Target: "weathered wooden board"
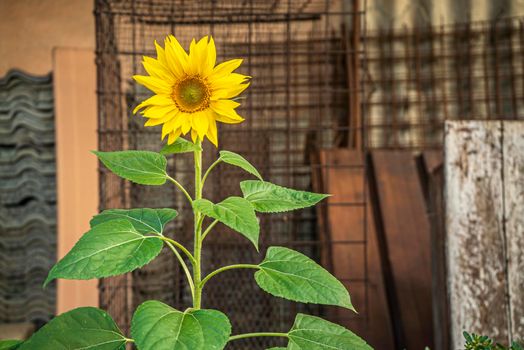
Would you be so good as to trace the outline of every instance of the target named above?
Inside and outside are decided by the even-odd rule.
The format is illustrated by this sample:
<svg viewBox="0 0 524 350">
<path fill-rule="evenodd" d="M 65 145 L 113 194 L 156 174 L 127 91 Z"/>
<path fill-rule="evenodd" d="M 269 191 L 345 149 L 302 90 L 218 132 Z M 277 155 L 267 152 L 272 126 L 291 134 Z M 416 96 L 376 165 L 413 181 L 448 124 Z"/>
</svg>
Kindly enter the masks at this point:
<svg viewBox="0 0 524 350">
<path fill-rule="evenodd" d="M 448 273 L 451 315 L 451 334 L 453 348 L 458 349 L 463 345 L 463 330 L 490 335 L 497 341 L 507 344 L 509 337 L 509 306 L 507 298 L 508 291 L 507 287 L 506 242 L 504 227 L 504 220 L 503 143 L 502 123 L 490 121 L 455 121 L 446 123 L 445 132 L 445 188 Z"/>
<path fill-rule="evenodd" d="M 509 298 L 510 320 L 511 330 L 510 334 L 512 338 L 524 339 L 524 121 L 505 121 L 502 126 L 503 138 L 503 174 L 505 226 L 507 241 Z"/>
<path fill-rule="evenodd" d="M 398 348 L 415 349 L 423 349 L 427 346 L 433 348 L 431 276 L 430 232 L 425 200 L 413 154 L 408 151 L 373 151 L 371 155 L 371 182 L 376 224 L 378 237 L 382 246 L 381 250 L 385 260 L 383 264 L 386 275 L 386 286 L 393 319 L 396 325 L 397 343 Z"/>
<path fill-rule="evenodd" d="M 393 334 L 385 292 L 377 243 L 370 206 L 357 205 L 365 202 L 364 160 L 362 152 L 345 149 L 321 150 L 317 160 L 320 165 L 320 170 L 315 177 L 315 191 L 334 194 L 321 209 L 320 222 L 322 238 L 326 245 L 323 256 L 323 261 L 337 277 L 345 280 L 359 315 L 339 309 L 329 309 L 329 315 L 363 337 L 376 349 L 394 349 Z M 366 310 L 366 291 L 363 280 L 366 276 L 366 253 L 367 255 L 367 285 L 368 301 Z M 367 243 L 363 244 L 364 239 Z"/>
<path fill-rule="evenodd" d="M 433 325 L 434 339 L 435 350 L 450 350 L 449 321 L 449 303 L 447 287 L 445 237 L 444 192 L 443 151 L 438 151 L 425 151 L 421 156 L 423 168 L 422 180 L 427 191 L 427 208 L 431 231 L 432 280 Z"/>
</svg>

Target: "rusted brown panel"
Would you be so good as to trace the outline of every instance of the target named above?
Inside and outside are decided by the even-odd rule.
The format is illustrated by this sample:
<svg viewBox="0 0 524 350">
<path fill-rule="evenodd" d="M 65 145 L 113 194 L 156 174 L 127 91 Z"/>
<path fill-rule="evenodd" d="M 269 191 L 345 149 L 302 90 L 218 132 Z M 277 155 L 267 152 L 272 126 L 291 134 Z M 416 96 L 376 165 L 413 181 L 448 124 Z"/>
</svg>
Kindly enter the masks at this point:
<svg viewBox="0 0 524 350">
<path fill-rule="evenodd" d="M 503 155 L 504 163 L 503 167 L 504 180 L 505 226 L 507 242 L 508 262 L 508 273 L 509 299 L 511 323 L 511 335 L 513 339 L 522 339 L 524 332 L 524 255 L 522 251 L 524 244 L 524 122 L 511 121 L 503 122 Z"/>
<path fill-rule="evenodd" d="M 490 335 L 498 342 L 508 343 L 508 311 L 506 280 L 505 247 L 503 215 L 503 208 L 502 135 L 501 122 L 477 121 L 455 121 L 446 123 L 445 134 L 445 188 L 448 274 L 451 315 L 451 334 L 453 348 L 460 348 L 463 343 L 463 330 Z"/>
<path fill-rule="evenodd" d="M 372 223 L 370 206 L 356 205 L 365 202 L 364 160 L 362 152 L 345 149 L 321 150 L 319 157 L 320 176 L 316 176 L 315 190 L 333 194 L 328 201 L 321 219 L 321 230 L 328 247 L 324 256 L 324 261 L 332 270 L 337 277 L 345 280 L 359 315 L 339 309 L 330 309 L 328 314 L 361 336 L 376 349 L 394 349 L 393 334 L 385 292 L 380 261 L 374 227 Z M 364 283 L 351 281 L 359 280 L 367 276 L 367 297 L 369 301 L 366 309 L 366 291 Z M 367 214 L 367 227 L 364 226 Z"/>
<path fill-rule="evenodd" d="M 386 254 L 384 267 L 390 275 L 386 287 L 389 292 L 390 305 L 394 306 L 392 318 L 396 318 L 399 346 L 409 349 L 422 349 L 427 346 L 433 347 L 431 280 L 430 234 L 425 201 L 414 157 L 410 151 L 375 151 L 371 153 L 372 175 L 375 212 L 381 215 L 377 219 L 383 254 Z"/>
</svg>

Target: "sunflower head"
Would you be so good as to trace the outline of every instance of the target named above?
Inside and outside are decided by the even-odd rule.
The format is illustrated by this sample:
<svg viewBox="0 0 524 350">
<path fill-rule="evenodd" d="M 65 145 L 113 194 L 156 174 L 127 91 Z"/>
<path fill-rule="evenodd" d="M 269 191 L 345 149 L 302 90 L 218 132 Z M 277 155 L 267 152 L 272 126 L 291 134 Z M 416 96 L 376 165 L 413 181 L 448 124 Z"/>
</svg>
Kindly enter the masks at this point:
<svg viewBox="0 0 524 350">
<path fill-rule="evenodd" d="M 206 137 L 216 146 L 218 145 L 217 128 L 216 121 L 230 124 L 239 123 L 244 120 L 235 110 L 240 104 L 233 100 L 249 86 L 248 76 L 232 72 L 242 64 L 242 59 L 233 59 L 216 65 L 216 50 L 213 38 L 205 36 L 197 42 L 193 38 L 188 54 L 173 35 L 169 35 L 164 42 L 164 48 L 155 42 L 157 58 L 143 56 L 143 64 L 148 76 L 136 75 L 132 77 L 155 94 L 141 103 L 135 108 L 134 113 L 140 110 L 143 116 L 147 119 L 145 126 L 151 126 L 162 125 L 162 139 L 168 136 L 168 144 L 172 144 L 181 134 L 185 135 L 190 132 L 193 141 L 202 140 Z"/>
</svg>

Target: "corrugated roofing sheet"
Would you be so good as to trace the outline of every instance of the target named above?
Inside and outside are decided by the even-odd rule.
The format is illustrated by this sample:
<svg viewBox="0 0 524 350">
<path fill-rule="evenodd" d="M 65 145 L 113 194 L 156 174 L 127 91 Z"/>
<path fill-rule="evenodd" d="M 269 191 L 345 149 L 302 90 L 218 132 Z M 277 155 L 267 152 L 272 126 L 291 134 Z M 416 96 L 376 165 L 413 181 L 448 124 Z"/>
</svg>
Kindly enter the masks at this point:
<svg viewBox="0 0 524 350">
<path fill-rule="evenodd" d="M 0 80 L 0 323 L 10 323 L 28 321 L 39 323 L 49 320 L 54 315 L 56 292 L 54 283 L 43 290 L 42 285 L 48 271 L 56 260 L 56 200 L 54 115 L 53 104 L 53 84 L 51 74 L 44 76 L 31 76 L 19 71 L 13 70 Z"/>
</svg>

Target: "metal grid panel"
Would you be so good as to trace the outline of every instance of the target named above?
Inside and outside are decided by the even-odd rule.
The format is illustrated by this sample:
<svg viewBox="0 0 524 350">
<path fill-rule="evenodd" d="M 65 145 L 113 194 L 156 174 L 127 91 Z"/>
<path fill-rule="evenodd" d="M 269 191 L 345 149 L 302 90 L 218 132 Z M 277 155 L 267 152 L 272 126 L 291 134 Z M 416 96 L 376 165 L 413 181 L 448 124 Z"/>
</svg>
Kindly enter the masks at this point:
<svg viewBox="0 0 524 350">
<path fill-rule="evenodd" d="M 153 40 L 161 42 L 166 35 L 172 33 L 187 47 L 192 38 L 212 34 L 217 44 L 219 61 L 238 57 L 246 59 L 240 71 L 254 78 L 239 113 L 247 118 L 245 123 L 232 126 L 220 125 L 219 136 L 220 148 L 241 153 L 255 165 L 267 180 L 286 186 L 306 190 L 311 189 L 311 174 L 316 165 L 310 162 L 311 150 L 336 146 L 349 142 L 348 111 L 350 91 L 353 95 L 362 87 L 349 84 L 350 74 L 346 66 L 352 55 L 362 55 L 362 50 L 353 51 L 346 29 L 350 19 L 362 17 L 363 11 L 351 12 L 351 3 L 338 0 L 269 1 L 206 1 L 126 0 L 117 1 L 97 0 L 96 4 L 100 150 L 135 149 L 160 149 L 159 129 L 144 129 L 140 118 L 132 115 L 132 108 L 150 94 L 132 82 L 131 75 L 144 73 L 140 62 L 143 55 L 155 56 Z M 285 331 L 291 326 L 295 312 L 300 311 L 315 314 L 324 313 L 320 307 L 292 303 L 271 297 L 257 289 L 250 271 L 231 271 L 209 282 L 203 302 L 204 306 L 228 311 L 236 333 L 262 329 L 266 331 Z M 325 247 L 317 238 L 316 210 L 311 209 L 284 214 L 261 217 L 261 254 L 257 254 L 251 246 L 235 233 L 221 226 L 209 237 L 203 255 L 205 272 L 229 263 L 258 263 L 269 244 L 290 246 L 318 259 Z M 130 314 L 142 300 L 157 298 L 183 310 L 190 304 L 190 295 L 175 260 L 164 254 L 152 264 L 130 276 L 101 280 L 102 306 L 108 309 L 124 328 L 128 328 Z M 166 186 L 159 188 L 126 185 L 101 169 L 101 208 L 133 206 L 140 207 L 175 206 L 181 214 L 172 228 L 175 236 L 184 243 L 191 244 L 192 224 L 191 212 L 181 195 Z M 240 192 L 238 183 L 247 176 L 237 169 L 220 165 L 213 179 L 206 184 L 205 197 L 215 201 Z M 169 170 L 185 184 L 191 188 L 192 156 L 179 156 L 169 161 Z M 229 348 L 265 348 L 279 343 L 268 338 L 234 342 Z M 206 144 L 204 162 L 210 164 L 218 151 Z"/>
<path fill-rule="evenodd" d="M 443 139 L 443 121 L 449 119 L 524 119 L 524 68 L 522 61 L 524 50 L 524 21 L 518 18 L 509 18 L 495 21 L 458 24 L 448 26 L 390 30 L 385 30 L 369 33 L 366 40 L 367 44 L 368 72 L 366 82 L 366 123 L 367 147 L 372 148 L 409 148 L 416 149 L 441 148 Z"/>
</svg>

